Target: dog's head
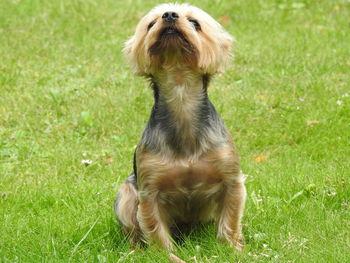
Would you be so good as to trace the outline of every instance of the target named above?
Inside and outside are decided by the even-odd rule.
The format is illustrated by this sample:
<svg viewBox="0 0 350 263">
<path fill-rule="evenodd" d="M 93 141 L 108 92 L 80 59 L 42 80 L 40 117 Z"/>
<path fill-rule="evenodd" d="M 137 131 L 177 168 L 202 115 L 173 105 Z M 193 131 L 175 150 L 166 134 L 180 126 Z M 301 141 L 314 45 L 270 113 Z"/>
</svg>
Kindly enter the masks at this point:
<svg viewBox="0 0 350 263">
<path fill-rule="evenodd" d="M 187 4 L 163 4 L 154 8 L 145 16 L 141 20 L 137 26 L 135 33 L 125 44 L 124 53 L 131 64 L 136 74 L 148 76 L 160 71 L 161 68 L 176 66 L 181 67 L 188 67 L 192 70 L 205 74 L 212 74 L 223 71 L 226 67 L 230 59 L 230 51 L 233 40 L 232 36 L 225 31 L 218 22 L 205 12 L 198 8 Z"/>
</svg>

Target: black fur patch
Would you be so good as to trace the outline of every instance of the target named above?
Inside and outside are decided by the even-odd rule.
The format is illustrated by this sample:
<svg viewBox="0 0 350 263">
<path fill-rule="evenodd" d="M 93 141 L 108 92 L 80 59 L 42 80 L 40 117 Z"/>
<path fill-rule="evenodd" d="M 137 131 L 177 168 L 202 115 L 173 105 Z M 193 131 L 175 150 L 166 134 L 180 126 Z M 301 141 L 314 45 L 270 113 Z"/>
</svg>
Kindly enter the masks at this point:
<svg viewBox="0 0 350 263">
<path fill-rule="evenodd" d="M 183 140 L 183 136 L 177 131 L 176 124 L 164 101 L 159 94 L 159 88 L 158 84 L 151 80 L 154 93 L 154 103 L 149 120 L 143 134 L 142 142 L 147 149 L 154 152 L 159 150 L 158 139 L 159 133 L 163 134 L 169 147 L 177 154 L 183 154 L 184 152 L 182 140 Z M 204 93 L 203 100 L 199 106 L 197 114 L 199 120 L 198 123 L 199 127 L 197 127 L 196 141 L 194 144 L 194 151 L 198 145 L 199 146 L 200 141 L 203 136 L 203 132 L 205 129 L 209 129 L 214 125 L 223 126 L 218 129 L 224 137 L 226 130 L 222 121 L 214 106 L 210 101 L 207 95 L 207 89 L 210 79 L 210 75 L 206 74 L 202 76 L 203 88 L 202 92 Z"/>
<path fill-rule="evenodd" d="M 137 179 L 135 174 L 133 173 L 131 173 L 127 179 L 126 177 L 125 183 L 129 183 L 133 185 L 135 188 L 135 189 L 139 189 L 137 187 Z"/>
</svg>

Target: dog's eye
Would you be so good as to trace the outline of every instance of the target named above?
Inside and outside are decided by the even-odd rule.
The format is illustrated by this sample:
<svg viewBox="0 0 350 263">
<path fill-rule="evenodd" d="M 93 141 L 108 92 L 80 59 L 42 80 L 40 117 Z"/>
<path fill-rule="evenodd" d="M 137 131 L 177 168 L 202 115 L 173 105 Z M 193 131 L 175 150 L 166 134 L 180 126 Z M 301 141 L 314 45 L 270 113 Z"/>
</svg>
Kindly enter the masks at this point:
<svg viewBox="0 0 350 263">
<path fill-rule="evenodd" d="M 193 24 L 193 25 L 197 31 L 201 30 L 201 27 L 197 20 L 190 18 L 188 18 L 188 21 Z"/>
<path fill-rule="evenodd" d="M 151 29 L 156 22 L 156 20 L 153 21 L 148 25 L 147 30 L 148 31 Z"/>
</svg>

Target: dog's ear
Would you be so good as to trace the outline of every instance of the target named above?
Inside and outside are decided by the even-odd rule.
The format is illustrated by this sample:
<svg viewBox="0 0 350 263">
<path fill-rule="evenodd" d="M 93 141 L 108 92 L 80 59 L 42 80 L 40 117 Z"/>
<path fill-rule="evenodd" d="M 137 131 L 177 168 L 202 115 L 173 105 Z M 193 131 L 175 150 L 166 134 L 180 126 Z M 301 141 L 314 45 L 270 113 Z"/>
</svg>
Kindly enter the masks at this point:
<svg viewBox="0 0 350 263">
<path fill-rule="evenodd" d="M 231 52 L 233 40 L 232 36 L 220 27 L 215 28 L 213 29 L 208 27 L 209 29 L 201 38 L 199 53 L 199 59 L 198 64 L 201 69 L 206 73 L 210 74 L 214 74 L 223 72 L 229 66 L 232 56 Z"/>
<path fill-rule="evenodd" d="M 225 31 L 224 30 L 221 34 L 219 41 L 220 46 L 221 50 L 220 55 L 220 60 L 218 65 L 217 72 L 224 72 L 228 67 L 229 66 L 233 56 L 232 53 L 232 47 L 235 40 L 234 39 L 230 34 Z"/>
<path fill-rule="evenodd" d="M 132 68 L 134 74 L 140 76 L 147 76 L 147 74 L 146 69 L 149 68 L 149 59 L 147 58 L 147 54 L 142 47 L 143 42 L 136 34 L 133 36 L 125 42 L 123 50 L 123 53 L 127 61 Z"/>
<path fill-rule="evenodd" d="M 134 41 L 134 36 L 130 38 L 124 43 L 123 53 L 128 60 L 129 60 L 129 59 L 131 55 L 133 45 Z"/>
<path fill-rule="evenodd" d="M 135 56 L 136 55 L 134 51 L 135 40 L 135 36 L 133 36 L 127 40 L 124 45 L 123 52 L 124 55 L 126 59 L 131 66 L 135 75 L 139 70 L 137 64 L 137 60 Z"/>
</svg>

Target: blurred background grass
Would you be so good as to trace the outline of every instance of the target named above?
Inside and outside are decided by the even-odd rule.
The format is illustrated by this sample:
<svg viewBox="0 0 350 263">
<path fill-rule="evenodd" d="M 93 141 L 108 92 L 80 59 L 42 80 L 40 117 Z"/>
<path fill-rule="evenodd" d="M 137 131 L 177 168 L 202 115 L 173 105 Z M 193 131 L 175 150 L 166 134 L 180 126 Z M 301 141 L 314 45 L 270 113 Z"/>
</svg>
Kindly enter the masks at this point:
<svg viewBox="0 0 350 263">
<path fill-rule="evenodd" d="M 146 81 L 133 76 L 121 54 L 123 43 L 132 33 L 139 19 L 159 2 L 155 1 L 69 0 L 46 1 L 40 0 L 0 0 L 0 193 L 1 221 L 0 258 L 3 262 L 166 262 L 168 256 L 151 247 L 139 253 L 129 253 L 129 245 L 113 216 L 112 203 L 119 185 L 132 169 L 132 154 L 148 117 L 154 99 Z M 244 220 L 244 229 L 247 245 L 244 254 L 238 254 L 216 241 L 214 226 L 206 226 L 192 233 L 179 247 L 177 255 L 189 262 L 347 262 L 350 258 L 349 246 L 350 108 L 350 2 L 345 0 L 319 1 L 238 0 L 234 1 L 189 1 L 216 17 L 237 40 L 234 51 L 235 59 L 232 68 L 212 81 L 209 94 L 232 134 L 241 157 L 243 172 L 249 175 L 247 182 L 248 198 Z M 90 165 L 82 163 L 83 159 L 93 161 Z"/>
</svg>

